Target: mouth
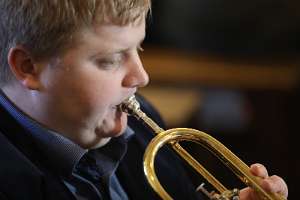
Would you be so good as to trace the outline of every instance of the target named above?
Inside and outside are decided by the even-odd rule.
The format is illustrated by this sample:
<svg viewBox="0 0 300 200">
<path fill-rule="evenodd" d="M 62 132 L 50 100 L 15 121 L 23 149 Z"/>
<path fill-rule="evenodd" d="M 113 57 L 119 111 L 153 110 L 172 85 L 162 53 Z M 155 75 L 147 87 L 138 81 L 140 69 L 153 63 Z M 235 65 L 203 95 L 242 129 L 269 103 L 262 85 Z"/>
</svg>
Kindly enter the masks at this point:
<svg viewBox="0 0 300 200">
<path fill-rule="evenodd" d="M 121 105 L 122 104 L 120 104 L 110 107 L 113 109 L 111 110 L 116 110 L 118 112 L 122 112 Z"/>
<path fill-rule="evenodd" d="M 114 106 L 113 105 L 112 109 L 117 111 L 118 112 L 123 112 L 122 107 L 121 109 L 121 105 L 122 103 L 119 104 Z"/>
<path fill-rule="evenodd" d="M 123 106 L 123 102 L 119 104 L 114 107 L 114 110 L 115 108 L 117 112 L 123 113 L 123 112 L 127 114 L 128 113 L 124 112 Z"/>
</svg>

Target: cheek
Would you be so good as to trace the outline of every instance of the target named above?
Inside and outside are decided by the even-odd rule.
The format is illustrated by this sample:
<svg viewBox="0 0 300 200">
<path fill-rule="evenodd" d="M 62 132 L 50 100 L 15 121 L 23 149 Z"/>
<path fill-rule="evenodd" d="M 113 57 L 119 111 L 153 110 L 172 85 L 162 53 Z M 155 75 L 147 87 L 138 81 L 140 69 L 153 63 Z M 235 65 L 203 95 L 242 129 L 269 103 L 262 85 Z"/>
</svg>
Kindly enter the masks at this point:
<svg viewBox="0 0 300 200">
<path fill-rule="evenodd" d="M 122 95 L 121 93 L 122 87 L 121 85 L 122 81 L 122 72 L 115 72 L 99 70 L 97 67 L 89 63 L 85 63 L 80 65 L 69 65 L 70 67 L 66 67 L 62 70 L 57 72 L 54 77 L 49 83 L 48 88 L 55 102 L 55 106 L 59 108 L 62 112 L 67 112 L 62 114 L 74 118 L 73 120 L 86 121 L 83 123 L 94 123 L 97 118 L 100 120 L 105 116 L 109 108 L 118 102 Z"/>
<path fill-rule="evenodd" d="M 63 79 L 57 79 L 55 84 L 50 87 L 47 93 L 51 95 L 52 107 L 60 111 L 62 115 L 68 115 L 67 118 L 75 118 L 72 120 L 83 120 L 87 117 L 91 115 L 95 112 L 99 112 L 103 109 L 105 100 L 105 96 L 97 90 L 100 90 L 99 87 L 95 87 L 96 84 L 86 79 L 85 80 L 73 79 L 68 77 Z"/>
<path fill-rule="evenodd" d="M 119 101 L 120 95 L 120 87 L 114 82 L 99 78 L 100 79 L 86 79 L 80 82 L 75 83 L 70 86 L 67 92 L 72 96 L 71 101 L 73 105 L 77 111 L 77 113 L 81 115 L 82 118 L 87 118 L 84 120 L 100 120 L 106 116 L 108 111 L 113 105 Z"/>
<path fill-rule="evenodd" d="M 70 93 L 72 96 L 72 104 L 78 108 L 75 109 L 78 109 L 80 114 L 85 117 L 89 117 L 87 116 L 93 117 L 96 115 L 100 115 L 100 114 L 105 112 L 106 108 L 108 107 L 110 103 L 109 94 L 108 94 L 102 90 L 99 86 L 95 88 L 95 85 L 86 84 L 85 82 L 85 84 L 81 84 L 81 85 L 70 89 Z"/>
</svg>

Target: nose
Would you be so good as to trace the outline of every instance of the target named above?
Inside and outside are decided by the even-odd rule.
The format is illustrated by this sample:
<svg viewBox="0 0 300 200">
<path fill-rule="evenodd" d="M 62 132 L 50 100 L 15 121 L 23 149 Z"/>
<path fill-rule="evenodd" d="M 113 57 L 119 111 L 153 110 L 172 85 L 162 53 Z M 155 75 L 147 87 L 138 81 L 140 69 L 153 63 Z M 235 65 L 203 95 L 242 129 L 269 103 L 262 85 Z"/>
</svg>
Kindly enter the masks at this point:
<svg viewBox="0 0 300 200">
<path fill-rule="evenodd" d="M 137 52 L 133 54 L 129 60 L 128 59 L 126 70 L 127 68 L 126 74 L 123 80 L 122 85 L 125 87 L 131 87 L 129 88 L 138 87 L 142 87 L 146 86 L 149 82 L 149 77 L 147 73 L 144 68 L 140 58 Z"/>
</svg>

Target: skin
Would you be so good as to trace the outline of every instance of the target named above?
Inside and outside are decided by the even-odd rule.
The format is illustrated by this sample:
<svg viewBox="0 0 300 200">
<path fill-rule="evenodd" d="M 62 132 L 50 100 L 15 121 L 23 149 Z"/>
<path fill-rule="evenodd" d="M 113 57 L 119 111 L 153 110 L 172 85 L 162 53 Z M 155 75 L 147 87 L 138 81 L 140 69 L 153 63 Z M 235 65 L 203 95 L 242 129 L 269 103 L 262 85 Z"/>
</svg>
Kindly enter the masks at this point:
<svg viewBox="0 0 300 200">
<path fill-rule="evenodd" d="M 257 163 L 250 166 L 250 170 L 252 174 L 262 179 L 260 183 L 260 186 L 266 191 L 270 193 L 277 193 L 284 198 L 287 199 L 288 195 L 288 189 L 287 185 L 284 180 L 280 177 L 276 175 L 269 176 L 268 173 L 267 169 L 261 164 Z M 249 187 L 242 189 L 240 192 L 240 199 L 243 200 L 260 200 L 260 199 L 257 194 L 250 188 Z"/>
<path fill-rule="evenodd" d="M 127 125 L 127 116 L 115 107 L 128 97 L 135 93 L 138 88 L 147 85 L 149 78 L 142 65 L 138 52 L 141 43 L 145 36 L 145 23 L 143 19 L 142 22 L 123 26 L 119 26 L 111 24 L 96 26 L 91 29 L 81 31 L 78 36 L 78 44 L 73 48 L 68 50 L 61 56 L 37 62 L 24 47 L 18 46 L 11 48 L 8 57 L 8 63 L 17 80 L 2 89 L 14 104 L 31 117 L 45 126 L 58 132 L 82 147 L 88 149 L 100 147 L 108 142 L 111 137 L 117 137 L 123 133 Z M 265 167 L 260 164 L 251 165 L 251 171 L 254 175 L 262 178 L 261 185 L 266 191 L 282 194 L 286 199 L 288 194 L 287 184 L 278 176 L 269 176 Z M 241 200 L 255 200 L 260 199 L 251 188 L 243 188 L 240 194 Z"/>
<path fill-rule="evenodd" d="M 78 45 L 74 48 L 67 50 L 65 54 L 59 57 L 43 61 L 35 62 L 28 52 L 20 46 L 10 50 L 9 61 L 10 65 L 16 77 L 19 81 L 10 87 L 4 90 L 16 105 L 31 117 L 45 126 L 54 130 L 62 134 L 82 147 L 88 149 L 98 147 L 109 140 L 109 138 L 118 136 L 123 133 L 127 123 L 127 115 L 117 110 L 116 106 L 124 100 L 135 93 L 138 87 L 144 87 L 148 82 L 149 78 L 143 67 L 138 54 L 138 50 L 145 36 L 145 22 L 143 21 L 137 24 L 131 24 L 127 26 L 105 25 L 99 26 L 89 30 L 83 30 L 78 36 L 79 40 Z"/>
</svg>

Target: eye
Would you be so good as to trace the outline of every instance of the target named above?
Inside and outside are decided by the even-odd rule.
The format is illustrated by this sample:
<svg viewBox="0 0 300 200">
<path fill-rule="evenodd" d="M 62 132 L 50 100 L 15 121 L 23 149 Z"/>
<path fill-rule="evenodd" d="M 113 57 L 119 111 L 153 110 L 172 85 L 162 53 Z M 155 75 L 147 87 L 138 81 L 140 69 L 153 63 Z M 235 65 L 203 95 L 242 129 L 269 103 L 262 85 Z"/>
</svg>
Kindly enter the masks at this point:
<svg viewBox="0 0 300 200">
<path fill-rule="evenodd" d="M 122 57 L 124 56 L 117 54 L 119 55 L 110 56 L 106 58 L 102 58 L 96 59 L 96 63 L 99 68 L 104 69 L 109 69 L 116 68 L 120 67 L 123 59 Z"/>
</svg>

